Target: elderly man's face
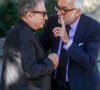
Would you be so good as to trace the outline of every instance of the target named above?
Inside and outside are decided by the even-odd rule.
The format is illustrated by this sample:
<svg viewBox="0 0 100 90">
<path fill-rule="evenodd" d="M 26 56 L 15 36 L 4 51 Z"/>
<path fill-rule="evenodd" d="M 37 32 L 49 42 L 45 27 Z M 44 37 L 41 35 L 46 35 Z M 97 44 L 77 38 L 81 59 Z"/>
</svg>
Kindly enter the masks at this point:
<svg viewBox="0 0 100 90">
<path fill-rule="evenodd" d="M 71 24 L 72 23 L 77 19 L 78 15 L 77 16 L 78 12 L 77 14 L 77 10 L 78 9 L 74 8 L 74 2 L 72 1 L 73 2 L 68 2 L 71 0 L 58 0 L 57 6 L 55 8 L 59 17 L 62 16 L 65 22 L 65 24 Z"/>
<path fill-rule="evenodd" d="M 41 28 L 43 28 L 44 25 L 46 20 L 48 19 L 47 14 L 47 13 L 44 2 L 39 2 L 41 3 L 38 3 L 34 9 L 34 10 L 29 11 L 31 12 L 30 26 L 34 29 L 37 30 Z"/>
</svg>

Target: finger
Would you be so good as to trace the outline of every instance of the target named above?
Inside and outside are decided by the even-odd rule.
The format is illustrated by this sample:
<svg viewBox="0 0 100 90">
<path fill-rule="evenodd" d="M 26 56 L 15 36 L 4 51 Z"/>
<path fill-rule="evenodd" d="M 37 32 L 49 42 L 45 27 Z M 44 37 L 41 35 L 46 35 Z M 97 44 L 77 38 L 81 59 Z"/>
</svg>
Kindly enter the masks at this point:
<svg viewBox="0 0 100 90">
<path fill-rule="evenodd" d="M 65 29 L 65 25 L 63 17 L 62 16 L 60 17 L 61 21 L 61 28 L 64 29 Z"/>
<path fill-rule="evenodd" d="M 53 29 L 53 32 L 58 31 L 62 30 L 61 29 L 60 27 L 57 27 Z"/>
<path fill-rule="evenodd" d="M 61 34 L 59 33 L 55 33 L 54 36 L 57 37 L 61 37 Z"/>
<path fill-rule="evenodd" d="M 58 33 L 62 33 L 62 31 L 58 29 L 57 29 L 56 30 L 55 29 L 53 33 L 55 34 Z"/>
</svg>

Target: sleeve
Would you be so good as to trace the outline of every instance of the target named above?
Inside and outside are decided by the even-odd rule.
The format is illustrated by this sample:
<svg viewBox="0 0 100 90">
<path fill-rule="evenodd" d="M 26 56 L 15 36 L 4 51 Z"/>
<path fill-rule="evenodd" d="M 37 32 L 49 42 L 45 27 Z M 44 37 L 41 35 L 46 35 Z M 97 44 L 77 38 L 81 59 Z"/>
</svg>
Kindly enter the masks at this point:
<svg viewBox="0 0 100 90">
<path fill-rule="evenodd" d="M 22 67 L 27 77 L 30 78 L 35 79 L 43 75 L 51 73 L 53 70 L 53 65 L 52 61 L 48 58 L 45 58 L 41 60 L 38 60 L 36 57 L 36 52 L 37 52 L 34 46 L 33 47 L 34 43 L 33 45 L 32 40 L 33 39 L 31 34 L 29 32 L 25 32 L 23 29 L 23 32 L 20 33 L 20 47 L 21 57 Z"/>
<path fill-rule="evenodd" d="M 71 38 L 66 45 L 65 43 L 63 46 L 64 49 L 68 50 L 72 44 L 73 42 L 73 40 Z"/>
</svg>

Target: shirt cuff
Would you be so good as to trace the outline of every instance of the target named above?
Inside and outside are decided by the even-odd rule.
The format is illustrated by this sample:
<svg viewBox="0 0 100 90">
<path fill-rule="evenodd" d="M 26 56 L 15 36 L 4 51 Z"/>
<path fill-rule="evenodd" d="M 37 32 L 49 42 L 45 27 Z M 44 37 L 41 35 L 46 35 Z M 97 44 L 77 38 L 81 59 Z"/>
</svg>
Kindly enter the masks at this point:
<svg viewBox="0 0 100 90">
<path fill-rule="evenodd" d="M 73 42 L 73 40 L 71 38 L 66 45 L 65 43 L 63 46 L 64 49 L 68 50 L 72 44 Z"/>
</svg>

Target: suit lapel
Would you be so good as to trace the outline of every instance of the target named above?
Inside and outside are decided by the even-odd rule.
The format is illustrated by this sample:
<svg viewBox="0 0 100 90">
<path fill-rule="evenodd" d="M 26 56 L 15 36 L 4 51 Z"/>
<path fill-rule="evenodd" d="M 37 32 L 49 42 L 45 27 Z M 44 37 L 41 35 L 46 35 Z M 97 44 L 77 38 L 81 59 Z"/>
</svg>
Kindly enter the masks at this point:
<svg viewBox="0 0 100 90">
<path fill-rule="evenodd" d="M 87 32 L 86 27 L 86 21 L 84 17 L 85 17 L 83 13 L 80 18 L 80 20 L 76 30 L 75 35 L 73 41 L 77 44 L 81 43 L 82 42 L 83 42 Z"/>
</svg>

